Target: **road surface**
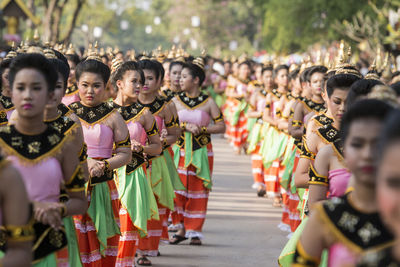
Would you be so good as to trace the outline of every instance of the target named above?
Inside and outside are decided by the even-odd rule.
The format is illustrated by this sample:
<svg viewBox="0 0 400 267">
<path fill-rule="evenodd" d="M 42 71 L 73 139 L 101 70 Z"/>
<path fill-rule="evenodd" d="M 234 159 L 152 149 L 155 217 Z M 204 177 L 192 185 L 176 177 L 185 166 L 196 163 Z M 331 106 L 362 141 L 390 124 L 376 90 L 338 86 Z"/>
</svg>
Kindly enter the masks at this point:
<svg viewBox="0 0 400 267">
<path fill-rule="evenodd" d="M 213 140 L 215 157 L 213 179 L 214 185 L 210 197 L 206 221 L 203 230 L 205 238 L 202 247 L 190 246 L 189 241 L 185 241 L 176 246 L 168 245 L 160 245 L 161 256 L 156 258 L 150 258 L 155 266 L 197 267 L 222 266 L 278 266 L 277 261 L 280 252 L 287 240 L 287 233 L 280 231 L 277 226 L 281 218 L 281 209 L 272 207 L 272 201 L 265 198 L 258 198 L 252 188 L 251 161 L 249 156 L 240 156 L 234 155 L 233 150 L 224 139 L 215 136 Z"/>
</svg>

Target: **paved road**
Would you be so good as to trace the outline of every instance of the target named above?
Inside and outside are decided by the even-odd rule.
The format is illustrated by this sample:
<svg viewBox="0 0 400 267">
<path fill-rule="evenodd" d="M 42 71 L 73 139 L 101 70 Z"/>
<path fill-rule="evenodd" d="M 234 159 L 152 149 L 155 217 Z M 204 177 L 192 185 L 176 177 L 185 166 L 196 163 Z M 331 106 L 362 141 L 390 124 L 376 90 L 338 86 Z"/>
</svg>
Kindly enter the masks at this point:
<svg viewBox="0 0 400 267">
<path fill-rule="evenodd" d="M 210 195 L 209 204 L 206 222 L 203 229 L 205 238 L 201 247 L 190 246 L 188 240 L 176 246 L 164 245 L 160 246 L 161 257 L 151 258 L 154 266 L 200 267 L 207 266 L 278 266 L 277 259 L 282 248 L 287 241 L 286 234 L 277 228 L 281 217 L 281 209 L 272 208 L 272 201 L 262 198 L 257 198 L 255 192 L 251 188 L 252 182 L 250 162 L 250 156 L 236 156 L 225 140 L 218 138 L 214 138 L 215 165 L 213 178 L 214 182 L 213 190 Z"/>
</svg>

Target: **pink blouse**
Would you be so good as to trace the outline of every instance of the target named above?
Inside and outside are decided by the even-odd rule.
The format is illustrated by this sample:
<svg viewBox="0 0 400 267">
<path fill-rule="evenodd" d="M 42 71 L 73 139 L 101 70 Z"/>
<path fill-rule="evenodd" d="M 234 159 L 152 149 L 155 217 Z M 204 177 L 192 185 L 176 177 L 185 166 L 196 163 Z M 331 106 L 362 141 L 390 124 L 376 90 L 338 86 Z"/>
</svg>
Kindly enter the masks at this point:
<svg viewBox="0 0 400 267">
<path fill-rule="evenodd" d="M 103 124 L 97 123 L 99 124 L 89 125 L 82 124 L 82 127 L 84 136 L 84 140 L 87 146 L 87 153 L 89 157 L 94 158 L 111 158 L 112 154 L 114 139 L 113 131 L 110 127 Z"/>
</svg>

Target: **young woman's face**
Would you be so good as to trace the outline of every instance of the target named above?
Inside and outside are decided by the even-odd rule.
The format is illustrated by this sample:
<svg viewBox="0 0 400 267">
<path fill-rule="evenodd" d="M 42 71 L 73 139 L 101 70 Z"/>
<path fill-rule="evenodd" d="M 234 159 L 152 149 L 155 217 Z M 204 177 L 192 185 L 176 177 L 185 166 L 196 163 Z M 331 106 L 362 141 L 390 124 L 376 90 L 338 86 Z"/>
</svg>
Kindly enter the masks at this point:
<svg viewBox="0 0 400 267">
<path fill-rule="evenodd" d="M 76 65 L 73 61 L 69 60 L 68 59 L 69 68 L 70 66 L 70 71 L 68 79 L 68 84 L 71 85 L 75 83 L 76 82 L 75 79 L 75 73 Z"/>
<path fill-rule="evenodd" d="M 313 73 L 313 74 L 310 78 L 310 83 L 309 85 L 312 91 L 312 94 L 315 96 L 321 96 L 324 84 L 324 75 L 323 73 L 315 72 L 317 73 Z"/>
<path fill-rule="evenodd" d="M 58 73 L 58 77 L 54 93 L 50 100 L 46 106 L 46 108 L 57 108 L 61 101 L 65 93 L 64 79 L 61 73 Z"/>
<path fill-rule="evenodd" d="M 169 73 L 170 80 L 171 84 L 173 84 L 175 88 L 179 88 L 180 86 L 180 81 L 182 69 L 182 65 L 178 64 L 174 64 Z"/>
<path fill-rule="evenodd" d="M 272 71 L 268 70 L 267 70 L 262 73 L 262 80 L 265 88 L 268 89 L 272 88 L 273 84 L 273 75 Z"/>
<path fill-rule="evenodd" d="M 8 96 L 11 93 L 10 88 L 8 77 L 9 72 L 9 68 L 5 68 L 2 74 L 1 80 L 2 78 L 2 94 L 4 94 Z"/>
<path fill-rule="evenodd" d="M 121 90 L 122 94 L 127 97 L 133 101 L 136 101 L 142 87 L 140 74 L 137 71 L 133 70 L 128 70 L 130 71 L 126 71 L 124 75 L 122 80 L 117 81 L 118 89 L 119 90 Z"/>
<path fill-rule="evenodd" d="M 180 86 L 183 91 L 187 91 L 196 86 L 197 86 L 196 82 L 189 70 L 188 68 L 185 68 L 182 70 L 180 82 Z"/>
<path fill-rule="evenodd" d="M 231 70 L 231 64 L 229 62 L 225 62 L 227 63 L 224 63 L 224 75 L 226 76 L 230 74 Z"/>
<path fill-rule="evenodd" d="M 239 72 L 238 74 L 241 79 L 248 79 L 250 75 L 251 69 L 250 71 L 250 67 L 246 64 L 241 64 L 243 65 L 240 65 L 238 72 Z"/>
<path fill-rule="evenodd" d="M 103 80 L 100 74 L 88 72 L 82 73 L 78 82 L 79 95 L 82 103 L 87 106 L 94 107 L 102 103 L 105 99 L 106 94 L 105 85 Z"/>
<path fill-rule="evenodd" d="M 47 83 L 45 78 L 43 74 L 37 70 L 32 68 L 21 69 L 16 75 L 12 87 L 12 100 L 18 113 L 18 117 L 33 118 L 42 115 L 42 117 L 46 105 L 49 101 L 52 96 L 52 93 L 49 93 Z"/>
<path fill-rule="evenodd" d="M 255 73 L 256 77 L 257 80 L 260 81 L 262 80 L 262 66 L 257 66 L 256 69 Z"/>
<path fill-rule="evenodd" d="M 141 93 L 148 94 L 152 94 L 157 93 L 159 82 L 160 81 L 156 79 L 156 76 L 153 70 L 149 70 L 145 69 L 144 72 L 145 77 L 145 81 L 141 91 Z"/>
<path fill-rule="evenodd" d="M 377 183 L 377 200 L 381 217 L 385 223 L 392 231 L 398 240 L 400 237 L 400 165 L 397 163 L 400 156 L 400 142 L 398 141 L 389 146 L 384 153 L 378 168 Z"/>
<path fill-rule="evenodd" d="M 275 83 L 276 83 L 278 87 L 282 88 L 286 88 L 288 85 L 288 70 L 284 69 L 280 69 L 278 72 L 276 77 L 275 78 Z"/>
<path fill-rule="evenodd" d="M 344 157 L 347 168 L 354 174 L 356 182 L 370 187 L 374 187 L 376 183 L 376 165 L 375 161 L 376 157 L 376 146 L 380 132 L 382 128 L 382 123 L 376 119 L 372 118 L 367 118 L 354 121 L 350 126 L 348 136 L 344 144 Z"/>
<path fill-rule="evenodd" d="M 330 97 L 325 97 L 325 100 L 327 107 L 331 113 L 331 114 L 336 122 L 337 121 L 339 124 L 346 110 L 346 105 L 345 105 L 349 91 L 350 90 L 335 89 Z"/>
</svg>

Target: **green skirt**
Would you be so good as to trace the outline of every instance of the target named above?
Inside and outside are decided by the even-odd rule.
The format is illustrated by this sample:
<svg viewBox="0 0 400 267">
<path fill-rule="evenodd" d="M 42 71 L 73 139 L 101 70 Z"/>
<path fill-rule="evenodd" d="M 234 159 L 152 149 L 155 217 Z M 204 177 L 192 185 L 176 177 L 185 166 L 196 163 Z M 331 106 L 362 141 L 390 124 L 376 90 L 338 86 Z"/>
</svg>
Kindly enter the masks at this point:
<svg viewBox="0 0 400 267">
<path fill-rule="evenodd" d="M 153 192 L 157 199 L 160 204 L 172 211 L 174 210 L 174 201 L 175 195 L 174 188 L 172 184 L 172 180 L 169 173 L 167 165 L 164 154 L 155 158 L 151 159 L 151 164 L 150 179 Z"/>
<path fill-rule="evenodd" d="M 249 144 L 248 147 L 247 153 L 251 153 L 255 150 L 257 145 L 260 141 L 262 136 L 262 124 L 258 123 L 256 123 L 252 128 L 252 129 L 249 133 L 248 140 L 247 140 Z"/>
<path fill-rule="evenodd" d="M 68 255 L 69 265 L 71 266 L 78 267 L 83 266 L 81 261 L 78 242 L 77 240 L 76 231 L 73 219 L 70 215 L 69 217 L 63 218 L 63 221 L 66 233 L 68 245 Z"/>
<path fill-rule="evenodd" d="M 141 237 L 147 236 L 147 222 L 152 219 L 159 220 L 159 217 L 157 203 L 150 184 L 145 172 L 142 166 L 139 167 L 134 171 L 129 174 L 126 174 L 126 165 L 117 169 L 114 178 L 115 179 L 121 204 L 127 211 L 133 224 L 138 230 Z"/>
<path fill-rule="evenodd" d="M 182 182 L 177 171 L 177 167 L 175 167 L 175 163 L 172 158 L 171 155 L 167 149 L 166 148 L 163 152 L 168 170 L 169 174 L 170 174 L 171 182 L 173 187 L 175 191 L 185 190 L 185 187 Z M 179 149 L 178 151 L 178 156 L 179 154 Z"/>
<path fill-rule="evenodd" d="M 120 235 L 120 230 L 118 225 L 115 220 L 112 204 L 111 195 L 108 184 L 106 182 L 102 182 L 93 186 L 91 192 L 91 197 L 89 207 L 87 212 L 89 216 L 92 220 L 95 226 L 97 235 L 100 245 L 100 253 L 104 254 L 106 247 L 107 239 L 112 237 L 116 235 Z"/>
</svg>

